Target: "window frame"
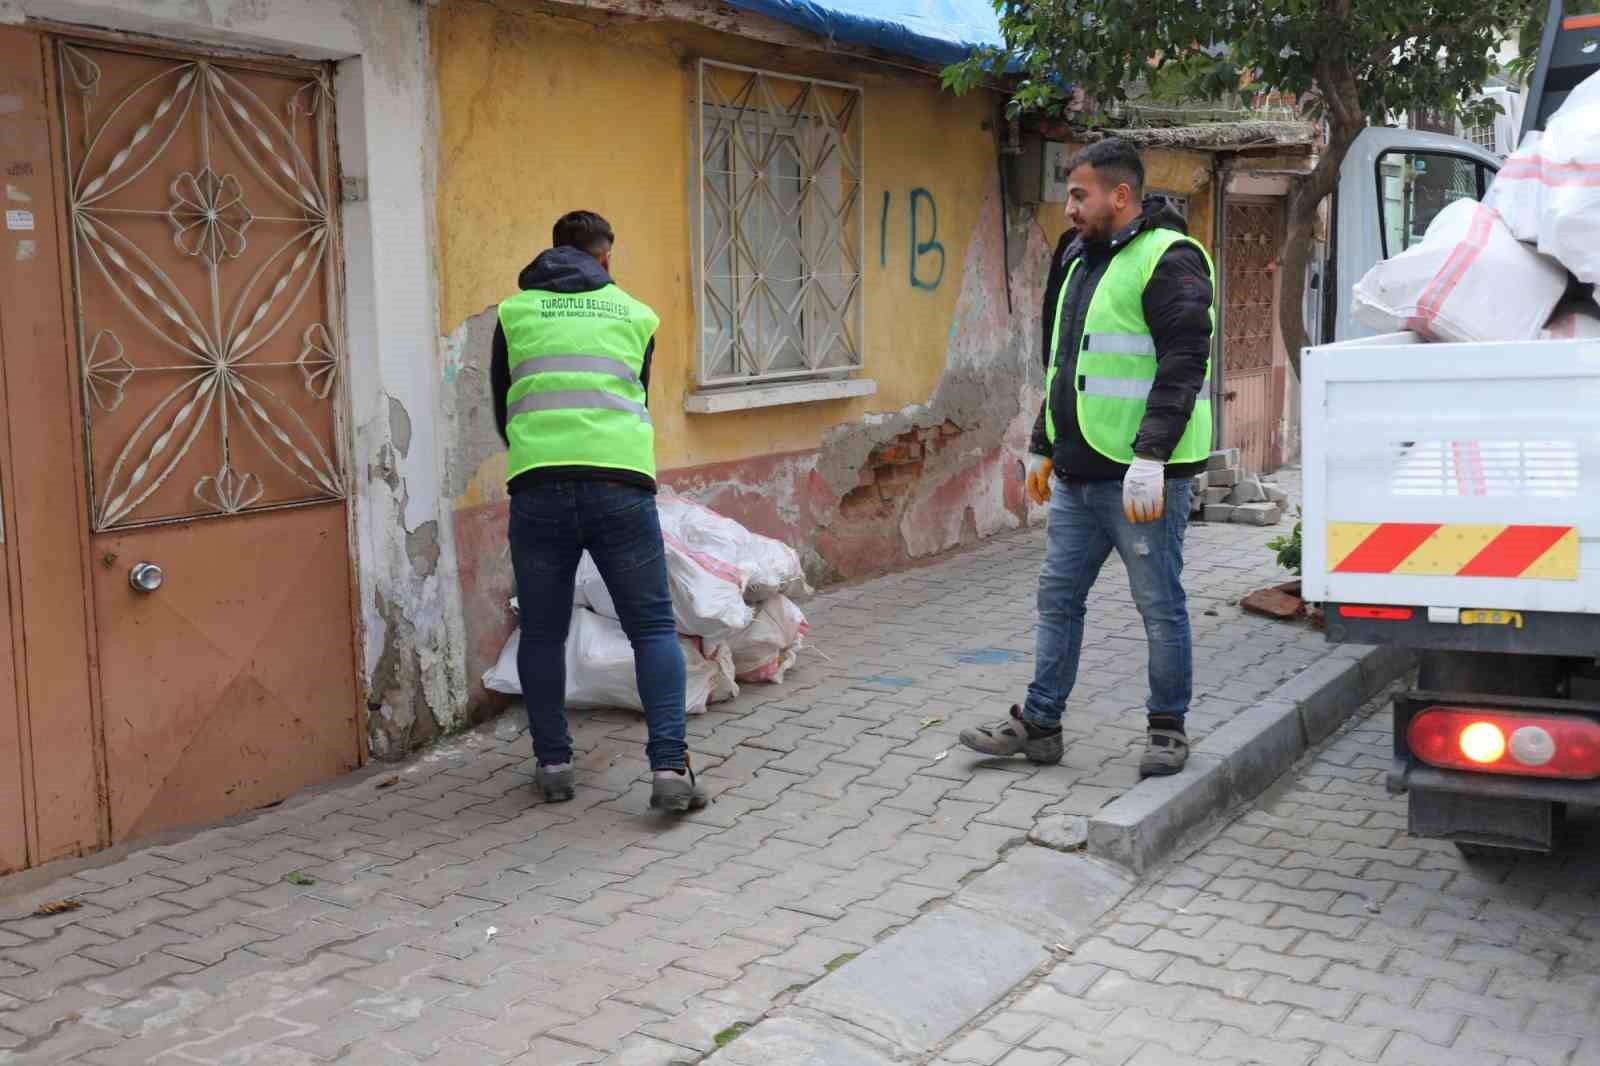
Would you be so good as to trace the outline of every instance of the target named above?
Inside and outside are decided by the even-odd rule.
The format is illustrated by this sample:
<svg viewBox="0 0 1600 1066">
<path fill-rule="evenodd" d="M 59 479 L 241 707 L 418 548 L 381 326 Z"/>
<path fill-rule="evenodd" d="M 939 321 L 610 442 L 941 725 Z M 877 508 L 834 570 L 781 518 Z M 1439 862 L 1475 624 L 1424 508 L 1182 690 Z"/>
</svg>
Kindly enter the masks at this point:
<svg viewBox="0 0 1600 1066">
<path fill-rule="evenodd" d="M 1378 222 L 1381 257 L 1384 262 L 1416 245 L 1410 243 L 1398 251 L 1391 252 L 1388 228 L 1388 206 L 1384 180 L 1384 166 L 1389 157 L 1428 156 L 1461 160 L 1474 168 L 1476 188 L 1475 199 L 1482 200 L 1492 179 L 1493 169 L 1478 159 L 1465 153 L 1441 149 L 1398 146 L 1387 149 L 1379 154 L 1374 162 L 1374 176 L 1378 210 Z"/>
<path fill-rule="evenodd" d="M 697 311 L 695 366 L 695 390 L 707 393 L 747 388 L 802 387 L 845 381 L 866 369 L 865 260 L 866 231 L 865 94 L 863 86 L 703 59 L 697 59 L 694 97 L 692 190 L 695 304 Z M 716 320 L 710 307 L 712 215 L 708 209 L 707 136 L 717 111 L 737 111 L 743 91 L 729 99 L 713 100 L 707 91 L 708 72 L 742 76 L 755 84 L 758 78 L 803 86 L 807 95 L 818 89 L 850 94 L 849 104 L 838 113 L 821 122 L 840 136 L 841 203 L 837 208 L 838 231 L 824 256 L 835 256 L 854 273 L 845 274 L 844 311 L 828 321 L 839 323 L 839 337 L 853 347 L 854 360 L 846 366 L 810 366 L 758 373 L 739 373 L 741 334 L 746 331 L 739 313 L 740 293 L 756 281 L 738 273 L 738 255 L 729 244 L 732 302 L 728 327 L 732 335 L 731 373 L 712 375 L 712 359 L 718 354 L 708 344 L 708 325 Z M 809 300 L 803 289 L 790 325 L 800 336 L 800 361 L 809 363 L 814 355 L 803 329 Z M 734 225 L 739 197 L 733 194 L 739 154 L 729 139 L 729 226 Z M 796 207 L 794 246 L 804 262 L 807 207 Z M 799 152 L 801 185 L 816 178 L 807 169 L 811 161 Z M 757 129 L 770 117 L 776 124 L 784 115 L 766 106 L 757 120 Z M 791 115 L 818 114 L 808 107 Z M 854 205 L 843 201 L 853 194 Z"/>
</svg>

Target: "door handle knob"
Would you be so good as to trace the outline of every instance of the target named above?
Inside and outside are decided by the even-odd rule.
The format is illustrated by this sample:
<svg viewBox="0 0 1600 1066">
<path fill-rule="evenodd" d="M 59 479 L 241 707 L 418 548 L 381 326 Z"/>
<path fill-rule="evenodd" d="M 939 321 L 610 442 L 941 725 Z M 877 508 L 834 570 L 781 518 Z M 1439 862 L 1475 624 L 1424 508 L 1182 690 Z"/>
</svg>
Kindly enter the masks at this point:
<svg viewBox="0 0 1600 1066">
<path fill-rule="evenodd" d="M 160 589 L 164 581 L 164 573 L 160 566 L 150 563 L 142 562 L 134 565 L 130 571 L 129 578 L 130 586 L 136 591 L 143 593 L 152 593 Z"/>
</svg>

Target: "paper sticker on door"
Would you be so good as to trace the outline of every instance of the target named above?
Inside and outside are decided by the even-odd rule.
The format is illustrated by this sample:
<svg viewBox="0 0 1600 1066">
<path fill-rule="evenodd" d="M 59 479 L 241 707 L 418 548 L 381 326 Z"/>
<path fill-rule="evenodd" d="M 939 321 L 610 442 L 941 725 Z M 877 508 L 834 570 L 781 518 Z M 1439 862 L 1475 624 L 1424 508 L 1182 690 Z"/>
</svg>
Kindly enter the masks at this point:
<svg viewBox="0 0 1600 1066">
<path fill-rule="evenodd" d="M 6 227 L 8 231 L 32 231 L 34 227 L 34 216 L 32 211 L 16 209 L 6 210 Z"/>
</svg>

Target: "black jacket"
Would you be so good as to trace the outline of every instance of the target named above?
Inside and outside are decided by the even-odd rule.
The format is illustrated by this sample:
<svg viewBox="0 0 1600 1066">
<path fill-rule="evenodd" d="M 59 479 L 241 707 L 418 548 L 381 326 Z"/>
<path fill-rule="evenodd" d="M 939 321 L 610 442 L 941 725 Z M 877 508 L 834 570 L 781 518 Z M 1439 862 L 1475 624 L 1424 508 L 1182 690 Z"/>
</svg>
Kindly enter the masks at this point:
<svg viewBox="0 0 1600 1066">
<path fill-rule="evenodd" d="M 1145 229 L 1162 228 L 1187 233 L 1186 224 L 1170 198 L 1152 196 L 1145 201 L 1142 215 L 1105 243 L 1086 243 L 1069 230 L 1055 249 L 1044 295 L 1043 320 L 1043 360 L 1047 375 L 1053 356 L 1060 361 L 1049 404 L 1054 416 L 1056 438 L 1053 450 L 1046 435 L 1045 406 L 1041 406 L 1029 450 L 1053 459 L 1057 476 L 1075 480 L 1121 480 L 1128 468 L 1103 456 L 1088 445 L 1078 426 L 1074 387 L 1077 359 L 1090 302 L 1114 255 Z M 1132 446 L 1136 456 L 1167 461 L 1184 433 L 1203 382 L 1211 346 L 1213 289 L 1204 256 L 1191 244 L 1176 244 L 1164 254 L 1143 294 L 1143 309 L 1157 352 L 1157 368 L 1144 419 Z M 1061 344 L 1057 352 L 1051 352 L 1057 302 L 1073 262 L 1079 263 L 1062 308 Z M 1205 461 L 1167 466 L 1168 478 L 1193 476 L 1206 468 Z"/>
<path fill-rule="evenodd" d="M 595 291 L 614 283 L 607 272 L 596 259 L 581 250 L 568 247 L 557 247 L 544 252 L 520 273 L 518 283 L 521 290 L 537 289 L 562 294 L 577 294 Z M 511 480 L 507 488 L 513 495 L 532 483 L 568 480 L 604 480 L 638 485 L 653 492 L 656 488 L 654 480 L 636 472 L 598 467 L 550 467 L 528 471 Z M 502 439 L 507 441 L 507 407 L 511 380 L 507 340 L 498 321 L 493 341 L 490 374 L 496 424 Z M 646 347 L 640 379 L 647 393 L 655 341 L 653 337 Z"/>
</svg>

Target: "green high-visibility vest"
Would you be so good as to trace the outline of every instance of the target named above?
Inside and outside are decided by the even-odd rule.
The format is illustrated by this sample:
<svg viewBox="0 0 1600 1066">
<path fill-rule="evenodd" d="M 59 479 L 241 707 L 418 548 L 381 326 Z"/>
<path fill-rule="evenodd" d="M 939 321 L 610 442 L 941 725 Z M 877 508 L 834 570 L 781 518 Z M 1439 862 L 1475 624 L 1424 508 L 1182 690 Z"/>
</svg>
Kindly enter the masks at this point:
<svg viewBox="0 0 1600 1066">
<path fill-rule="evenodd" d="M 511 381 L 507 407 L 508 480 L 536 468 L 580 466 L 629 471 L 655 478 L 654 431 L 641 378 L 646 350 L 660 322 L 654 311 L 613 284 L 595 291 L 571 295 L 527 289 L 499 304 L 498 316 L 507 344 Z"/>
<path fill-rule="evenodd" d="M 1215 273 L 1211 258 L 1197 241 L 1173 230 L 1155 229 L 1141 233 L 1115 254 L 1090 302 L 1073 382 L 1080 433 L 1093 450 L 1118 463 L 1132 464 L 1133 444 L 1145 416 L 1147 400 L 1156 375 L 1157 351 L 1143 312 L 1142 296 L 1162 256 L 1174 245 L 1186 241 L 1202 251 L 1214 288 Z M 1212 447 L 1211 361 L 1208 355 L 1206 376 L 1186 429 L 1168 462 L 1183 464 L 1207 459 Z M 1053 446 L 1056 436 L 1052 402 L 1066 295 L 1081 260 L 1073 264 L 1060 291 L 1052 341 L 1052 360 L 1046 379 L 1046 432 Z M 1210 313 L 1213 332 L 1216 326 L 1214 301 Z"/>
</svg>

